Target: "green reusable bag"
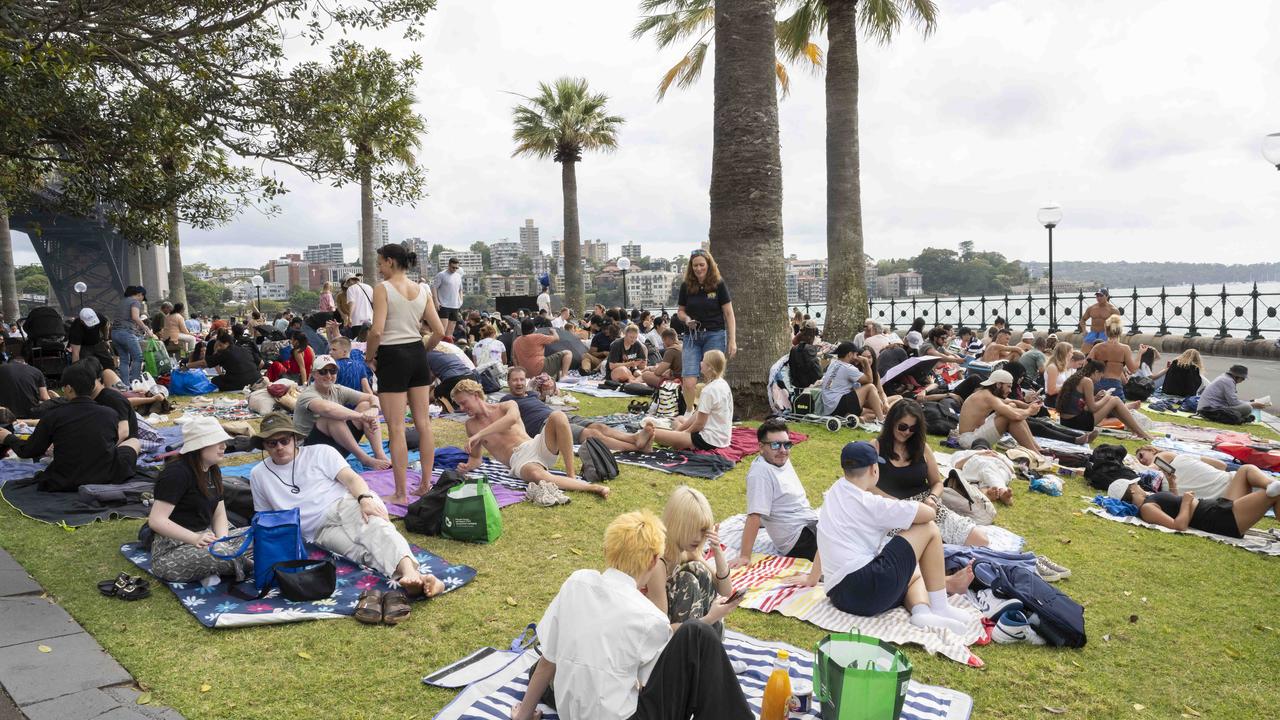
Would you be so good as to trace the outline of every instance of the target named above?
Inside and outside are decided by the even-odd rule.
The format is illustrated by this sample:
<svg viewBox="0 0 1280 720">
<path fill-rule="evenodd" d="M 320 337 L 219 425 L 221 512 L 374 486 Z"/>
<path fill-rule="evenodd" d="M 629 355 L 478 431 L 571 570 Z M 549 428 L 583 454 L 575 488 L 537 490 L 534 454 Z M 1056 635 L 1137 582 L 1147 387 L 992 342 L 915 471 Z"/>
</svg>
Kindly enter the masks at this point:
<svg viewBox="0 0 1280 720">
<path fill-rule="evenodd" d="M 895 720 L 900 716 L 913 669 L 908 658 L 894 646 L 877 638 L 854 632 L 830 634 L 818 643 L 813 669 L 814 701 L 820 704 L 822 717 L 827 720 Z"/>
<path fill-rule="evenodd" d="M 470 542 L 489 543 L 496 541 L 502 534 L 502 521 L 497 502 L 486 479 L 479 476 L 449 490 L 446 496 L 442 534 L 451 539 Z"/>
<path fill-rule="evenodd" d="M 170 374 L 172 367 L 170 357 L 163 343 L 155 338 L 148 338 L 143 349 L 144 368 L 155 378 Z"/>
</svg>

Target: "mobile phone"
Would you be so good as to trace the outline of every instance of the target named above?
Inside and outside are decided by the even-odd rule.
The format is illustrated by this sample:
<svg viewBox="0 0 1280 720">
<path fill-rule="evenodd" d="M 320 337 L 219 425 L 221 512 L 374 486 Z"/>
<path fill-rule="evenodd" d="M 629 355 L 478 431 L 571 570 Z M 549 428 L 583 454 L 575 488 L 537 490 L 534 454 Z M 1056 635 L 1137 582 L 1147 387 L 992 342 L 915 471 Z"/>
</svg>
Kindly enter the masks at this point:
<svg viewBox="0 0 1280 720">
<path fill-rule="evenodd" d="M 1165 460 L 1157 456 L 1154 461 L 1155 465 L 1161 469 L 1165 473 L 1170 475 L 1175 474 L 1175 470 L 1173 466 Z"/>
<path fill-rule="evenodd" d="M 726 600 L 726 604 L 731 604 L 737 602 L 743 598 L 746 593 L 746 588 L 737 590 Z"/>
</svg>

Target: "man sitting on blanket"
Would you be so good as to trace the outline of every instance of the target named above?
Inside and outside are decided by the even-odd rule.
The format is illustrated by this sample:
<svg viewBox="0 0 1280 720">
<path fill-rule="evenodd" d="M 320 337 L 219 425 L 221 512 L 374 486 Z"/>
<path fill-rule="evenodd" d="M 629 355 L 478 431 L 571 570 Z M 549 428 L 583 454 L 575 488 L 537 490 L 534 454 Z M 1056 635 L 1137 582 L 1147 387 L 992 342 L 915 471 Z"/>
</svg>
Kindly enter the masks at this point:
<svg viewBox="0 0 1280 720">
<path fill-rule="evenodd" d="M 652 450 L 653 433 L 647 429 L 634 433 L 626 433 L 599 422 L 594 422 L 574 416 L 568 417 L 574 445 L 580 445 L 588 439 L 594 437 L 598 438 L 611 450 L 616 452 L 635 451 L 646 453 Z M 518 407 L 526 433 L 532 437 L 541 433 L 549 416 L 555 411 L 537 395 L 528 393 L 528 377 L 523 367 L 515 366 L 508 371 L 507 381 L 510 391 L 501 401 L 513 401 Z"/>
<path fill-rule="evenodd" d="M 328 445 L 343 454 L 352 453 L 367 468 L 381 470 L 391 466 L 381 442 L 378 401 L 377 396 L 356 391 L 337 383 L 339 368 L 337 361 L 331 355 L 323 354 L 316 357 L 312 366 L 313 382 L 301 392 L 295 401 L 294 416 L 295 429 L 303 438 L 306 445 Z M 360 439 L 367 436 L 371 440 L 372 457 L 359 446 Z"/>
<path fill-rule="evenodd" d="M 445 590 L 443 583 L 434 576 L 422 574 L 406 540 L 391 523 L 384 503 L 350 467 L 339 452 L 327 444 L 301 446 L 302 437 L 287 414 L 277 411 L 266 415 L 252 441 L 255 447 L 266 450 L 267 457 L 251 471 L 250 482 L 255 511 L 298 509 L 304 539 L 373 569 L 398 582 L 409 595 L 436 596 Z"/>
<path fill-rule="evenodd" d="M 1015 381 L 1007 370 L 993 370 L 988 378 L 980 383 L 978 388 L 963 401 L 958 426 L 958 444 L 965 449 L 971 449 L 975 440 L 985 440 L 989 448 L 993 447 L 1007 431 L 1023 447 L 1042 453 L 1027 423 L 1027 418 L 1036 416 L 1043 405 L 1037 401 L 1029 405 L 1006 399 Z"/>
<path fill-rule="evenodd" d="M 489 405 L 481 386 L 473 380 L 463 380 L 454 387 L 451 396 L 458 408 L 470 417 L 465 424 L 468 435 L 467 448 L 470 458 L 456 469 L 465 474 L 481 465 L 483 450 L 487 450 L 496 459 L 509 467 L 513 476 L 530 483 L 551 483 L 563 490 L 575 490 L 595 493 L 606 499 L 610 492 L 606 486 L 582 481 L 575 475 L 572 430 L 564 412 L 554 411 L 548 416 L 542 431 L 532 439 L 525 431 L 518 406 L 513 400 Z M 555 467 L 558 456 L 564 460 L 565 476 L 554 475 L 550 470 Z"/>
<path fill-rule="evenodd" d="M 786 423 L 778 418 L 769 418 L 758 427 L 757 436 L 760 446 L 759 456 L 752 462 L 746 477 L 747 513 L 739 556 L 729 561 L 729 567 L 734 568 L 750 565 L 752 550 L 762 523 L 779 552 L 784 556 L 814 560 L 816 568 L 818 515 L 811 507 L 804 488 L 790 460 L 792 443 Z"/>
<path fill-rule="evenodd" d="M 749 720 L 753 717 L 725 649 L 711 626 L 696 620 L 679 624 L 673 633 L 666 614 L 650 602 L 639 587 L 640 578 L 647 577 L 665 551 L 665 529 L 660 519 L 646 510 L 621 515 L 608 525 L 603 542 L 607 570 L 579 569 L 566 580 L 536 627 L 542 655 L 532 672 L 525 695 L 512 711 L 513 720 L 537 720 L 539 701 L 554 705 L 562 718 L 594 720 L 686 719 Z"/>
</svg>

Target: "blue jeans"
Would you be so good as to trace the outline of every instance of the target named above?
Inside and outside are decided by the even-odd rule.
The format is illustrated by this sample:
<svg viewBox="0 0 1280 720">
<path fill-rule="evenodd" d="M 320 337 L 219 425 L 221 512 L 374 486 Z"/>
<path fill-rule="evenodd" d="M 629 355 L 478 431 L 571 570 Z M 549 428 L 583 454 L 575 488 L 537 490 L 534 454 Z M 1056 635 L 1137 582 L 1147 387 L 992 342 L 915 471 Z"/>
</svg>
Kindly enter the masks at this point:
<svg viewBox="0 0 1280 720">
<path fill-rule="evenodd" d="M 1113 378 L 1103 378 L 1098 381 L 1096 386 L 1098 390 L 1104 391 L 1110 388 L 1114 388 L 1113 395 L 1119 398 L 1122 402 L 1125 400 L 1124 385 L 1121 381 Z"/>
<path fill-rule="evenodd" d="M 704 354 L 711 350 L 719 350 L 727 354 L 727 331 L 722 329 L 709 331 L 691 331 L 686 334 L 683 342 L 682 357 L 682 376 L 689 377 L 699 377 L 701 372 L 700 365 Z"/>
<path fill-rule="evenodd" d="M 142 351 L 138 336 L 124 329 L 113 329 L 111 339 L 117 354 L 120 360 L 118 372 L 124 384 L 128 387 L 133 381 L 141 378 L 143 359 Z"/>
</svg>

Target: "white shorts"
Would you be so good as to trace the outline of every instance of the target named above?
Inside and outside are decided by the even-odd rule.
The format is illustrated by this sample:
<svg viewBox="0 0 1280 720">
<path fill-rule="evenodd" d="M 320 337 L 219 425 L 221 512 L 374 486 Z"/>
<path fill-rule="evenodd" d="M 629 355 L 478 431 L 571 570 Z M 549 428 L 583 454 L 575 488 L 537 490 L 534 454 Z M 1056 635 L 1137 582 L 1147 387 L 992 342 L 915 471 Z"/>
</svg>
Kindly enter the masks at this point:
<svg viewBox="0 0 1280 720">
<path fill-rule="evenodd" d="M 996 423 L 996 413 L 991 413 L 980 427 L 973 431 L 962 433 L 956 438 L 962 448 L 967 449 L 971 448 L 975 440 L 981 439 L 986 441 L 990 447 L 994 447 L 996 443 L 1003 434 L 998 430 Z"/>
<path fill-rule="evenodd" d="M 540 465 L 549 470 L 555 467 L 558 456 L 556 452 L 547 448 L 547 444 L 543 433 L 539 433 L 539 435 L 523 443 L 516 448 L 511 455 L 509 465 L 513 476 L 522 479 L 522 471 L 527 465 L 534 464 Z"/>
</svg>

